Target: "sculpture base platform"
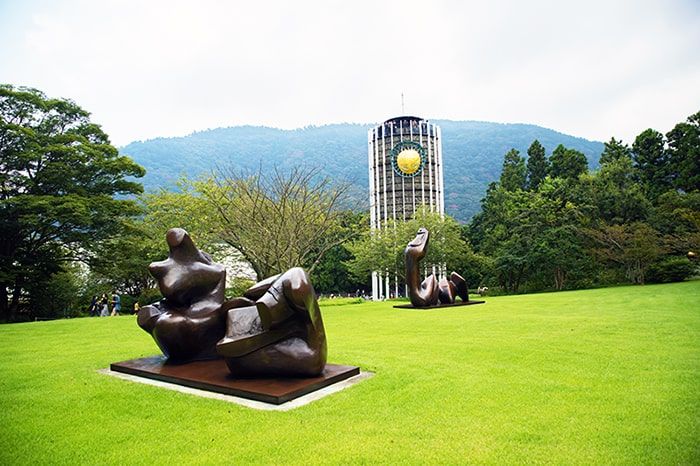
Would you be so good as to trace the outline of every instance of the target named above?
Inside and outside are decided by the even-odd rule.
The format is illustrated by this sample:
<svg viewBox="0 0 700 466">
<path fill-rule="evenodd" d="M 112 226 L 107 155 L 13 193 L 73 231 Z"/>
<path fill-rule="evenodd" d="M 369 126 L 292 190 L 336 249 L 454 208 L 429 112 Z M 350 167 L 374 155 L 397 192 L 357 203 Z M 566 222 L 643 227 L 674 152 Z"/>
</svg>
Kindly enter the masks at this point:
<svg viewBox="0 0 700 466">
<path fill-rule="evenodd" d="M 359 374 L 360 370 L 355 366 L 328 364 L 320 376 L 308 378 L 235 378 L 231 375 L 223 359 L 198 361 L 182 364 L 167 364 L 162 355 L 119 362 L 110 364 L 110 369 L 114 371 L 199 389 L 278 405 L 331 385 Z"/>
<path fill-rule="evenodd" d="M 416 307 L 411 304 L 403 305 L 397 305 L 393 306 L 394 308 L 409 309 L 433 309 L 449 307 L 464 306 L 479 304 L 485 303 L 485 301 L 477 300 L 472 300 L 464 302 L 463 301 L 447 304 L 438 304 L 430 306 L 422 307 Z"/>
</svg>

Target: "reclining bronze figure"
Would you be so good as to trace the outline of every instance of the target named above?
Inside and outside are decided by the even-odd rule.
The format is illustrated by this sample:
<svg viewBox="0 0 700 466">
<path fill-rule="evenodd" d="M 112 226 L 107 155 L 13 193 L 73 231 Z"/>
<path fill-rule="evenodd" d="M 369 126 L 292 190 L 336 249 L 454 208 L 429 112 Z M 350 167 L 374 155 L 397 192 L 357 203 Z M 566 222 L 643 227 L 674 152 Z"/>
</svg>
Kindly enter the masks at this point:
<svg viewBox="0 0 700 466">
<path fill-rule="evenodd" d="M 214 262 L 209 255 L 199 250 L 185 230 L 175 227 L 167 232 L 166 239 L 170 250 L 168 259 L 150 264 L 149 271 L 157 280 L 163 299 L 159 302 L 142 308 L 138 314 L 138 325 L 150 334 L 171 363 L 178 363 L 220 357 L 224 358 L 233 375 L 296 376 L 308 377 L 320 374 L 326 365 L 327 348 L 324 328 L 314 289 L 305 272 L 298 267 L 258 283 L 245 292 L 243 297 L 225 300 L 225 267 Z"/>
<path fill-rule="evenodd" d="M 434 274 L 431 274 L 421 282 L 420 277 L 420 261 L 426 256 L 429 240 L 429 231 L 424 228 L 420 228 L 416 236 L 407 246 L 404 252 L 406 269 L 406 281 L 411 302 L 414 307 L 425 307 L 434 306 L 438 304 L 454 304 L 457 296 L 465 303 L 469 301 L 467 284 L 463 277 L 455 272 L 451 272 L 449 280 L 444 278 L 438 282 Z"/>
</svg>

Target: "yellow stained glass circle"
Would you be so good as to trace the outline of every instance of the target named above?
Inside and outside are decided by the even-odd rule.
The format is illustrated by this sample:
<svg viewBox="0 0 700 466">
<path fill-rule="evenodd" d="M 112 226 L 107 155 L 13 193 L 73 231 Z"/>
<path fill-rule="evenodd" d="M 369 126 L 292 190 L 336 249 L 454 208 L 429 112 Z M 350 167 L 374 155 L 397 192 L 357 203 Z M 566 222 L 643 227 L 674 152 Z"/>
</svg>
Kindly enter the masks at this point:
<svg viewBox="0 0 700 466">
<path fill-rule="evenodd" d="M 421 157 L 417 150 L 413 149 L 403 149 L 398 155 L 396 159 L 396 164 L 401 172 L 407 175 L 411 175 L 415 173 L 420 169 L 421 165 Z"/>
</svg>

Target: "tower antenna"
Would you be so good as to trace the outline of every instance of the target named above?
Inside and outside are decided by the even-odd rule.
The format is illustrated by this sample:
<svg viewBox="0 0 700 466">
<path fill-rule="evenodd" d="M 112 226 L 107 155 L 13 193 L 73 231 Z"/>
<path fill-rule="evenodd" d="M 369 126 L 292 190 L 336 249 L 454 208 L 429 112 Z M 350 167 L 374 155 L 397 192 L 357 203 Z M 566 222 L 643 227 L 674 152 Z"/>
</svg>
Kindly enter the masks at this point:
<svg viewBox="0 0 700 466">
<path fill-rule="evenodd" d="M 402 115 L 405 114 L 404 103 L 404 94 L 402 91 L 401 95 L 401 99 L 402 113 L 401 113 Z"/>
</svg>

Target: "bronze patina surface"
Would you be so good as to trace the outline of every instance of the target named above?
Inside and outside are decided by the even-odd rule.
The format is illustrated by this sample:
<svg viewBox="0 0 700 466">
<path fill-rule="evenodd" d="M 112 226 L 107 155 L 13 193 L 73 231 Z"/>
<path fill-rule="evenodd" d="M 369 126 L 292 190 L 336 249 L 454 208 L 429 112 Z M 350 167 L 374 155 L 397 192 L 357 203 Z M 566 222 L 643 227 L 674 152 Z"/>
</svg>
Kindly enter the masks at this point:
<svg viewBox="0 0 700 466">
<path fill-rule="evenodd" d="M 467 284 L 463 277 L 455 272 L 450 273 L 450 279 L 444 278 L 438 281 L 433 273 L 421 281 L 421 270 L 420 263 L 425 257 L 427 253 L 430 235 L 428 230 L 420 227 L 415 237 L 407 246 L 404 251 L 406 270 L 406 280 L 411 306 L 403 305 L 393 306 L 399 308 L 430 308 L 444 306 L 476 304 L 482 303 L 485 301 L 469 301 Z M 457 297 L 461 298 L 461 303 L 456 302 Z"/>
<path fill-rule="evenodd" d="M 166 238 L 170 251 L 167 260 L 151 263 L 148 270 L 156 279 L 164 299 L 157 303 L 142 308 L 138 315 L 138 324 L 153 337 L 168 361 L 181 363 L 223 357 L 230 372 L 236 376 L 289 377 L 315 377 L 322 373 L 326 364 L 327 350 L 325 331 L 315 292 L 306 272 L 300 268 L 294 268 L 253 285 L 243 296 L 227 300 L 224 294 L 226 273 L 224 266 L 214 262 L 210 256 L 197 248 L 187 232 L 179 227 L 167 231 Z"/>
</svg>

